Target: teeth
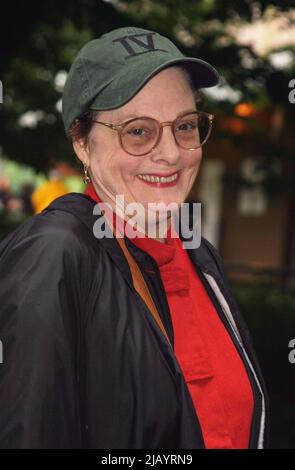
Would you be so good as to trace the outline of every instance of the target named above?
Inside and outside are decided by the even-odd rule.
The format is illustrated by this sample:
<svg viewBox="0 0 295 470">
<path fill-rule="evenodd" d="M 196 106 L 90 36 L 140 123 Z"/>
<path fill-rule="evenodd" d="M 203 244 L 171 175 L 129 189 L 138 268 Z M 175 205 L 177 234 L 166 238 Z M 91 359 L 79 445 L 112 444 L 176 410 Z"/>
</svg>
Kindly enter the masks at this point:
<svg viewBox="0 0 295 470">
<path fill-rule="evenodd" d="M 148 181 L 154 183 L 154 182 L 159 183 L 163 183 L 175 181 L 177 179 L 178 175 L 176 172 L 175 174 L 168 177 L 163 177 L 148 175 L 142 175 L 140 174 L 137 176 L 145 181 Z"/>
</svg>

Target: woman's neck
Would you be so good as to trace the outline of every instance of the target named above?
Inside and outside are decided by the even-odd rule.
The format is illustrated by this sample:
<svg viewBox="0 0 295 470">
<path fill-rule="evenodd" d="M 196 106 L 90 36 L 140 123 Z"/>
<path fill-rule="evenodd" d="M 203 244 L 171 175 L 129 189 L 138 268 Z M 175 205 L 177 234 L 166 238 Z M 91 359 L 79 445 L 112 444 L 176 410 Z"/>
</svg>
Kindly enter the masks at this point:
<svg viewBox="0 0 295 470">
<path fill-rule="evenodd" d="M 171 222 L 171 218 L 167 216 L 167 220 L 155 221 L 152 227 L 148 225 L 150 223 L 148 211 L 146 208 L 144 214 L 145 217 L 143 221 L 136 220 L 131 216 L 126 215 L 126 204 L 118 207 L 117 204 L 118 201 L 116 199 L 116 203 L 109 197 L 101 189 L 96 187 L 95 183 L 92 182 L 92 186 L 94 190 L 95 194 L 91 191 L 92 195 L 97 197 L 97 202 L 102 202 L 106 204 L 112 208 L 113 214 L 116 214 L 116 219 L 118 216 L 121 221 L 129 222 L 130 228 L 135 222 L 136 226 L 136 232 L 146 237 L 152 238 L 160 243 L 165 243 L 165 238 L 163 237 L 163 233 L 168 231 L 170 227 Z M 104 217 L 107 219 L 109 224 L 111 224 L 111 228 L 113 229 L 113 223 L 111 214 L 105 211 Z M 120 230 L 119 229 L 116 222 L 116 230 Z M 134 222 L 130 223 L 129 221 Z M 142 227 L 145 226 L 145 229 Z"/>
</svg>

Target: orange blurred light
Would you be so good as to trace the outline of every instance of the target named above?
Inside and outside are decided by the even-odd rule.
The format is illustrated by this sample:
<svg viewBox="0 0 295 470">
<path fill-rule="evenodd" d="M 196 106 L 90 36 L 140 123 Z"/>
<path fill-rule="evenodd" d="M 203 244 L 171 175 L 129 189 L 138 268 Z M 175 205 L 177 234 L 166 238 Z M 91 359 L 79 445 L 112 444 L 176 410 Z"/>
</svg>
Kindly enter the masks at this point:
<svg viewBox="0 0 295 470">
<path fill-rule="evenodd" d="M 238 118 L 226 117 L 220 125 L 220 128 L 225 131 L 228 131 L 236 135 L 240 135 L 246 132 L 247 128 L 246 124 L 242 120 Z"/>
<path fill-rule="evenodd" d="M 245 103 L 241 103 L 235 106 L 235 114 L 242 117 L 246 117 L 254 114 L 255 110 L 255 108 L 249 103 L 243 102 Z"/>
</svg>

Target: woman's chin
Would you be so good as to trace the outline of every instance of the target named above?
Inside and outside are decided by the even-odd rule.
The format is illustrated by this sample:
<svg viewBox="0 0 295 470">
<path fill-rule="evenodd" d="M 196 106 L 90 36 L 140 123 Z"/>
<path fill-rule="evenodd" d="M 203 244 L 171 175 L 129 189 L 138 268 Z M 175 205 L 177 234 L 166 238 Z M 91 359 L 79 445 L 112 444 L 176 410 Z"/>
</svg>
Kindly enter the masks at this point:
<svg viewBox="0 0 295 470">
<path fill-rule="evenodd" d="M 149 195 L 144 195 L 144 199 L 142 194 L 139 198 L 138 201 L 142 201 L 144 200 L 143 205 L 144 203 L 145 208 L 152 208 L 153 206 L 157 206 L 161 207 L 161 205 L 164 207 L 168 207 L 173 204 L 178 206 L 183 202 L 184 202 L 186 194 L 182 194 L 178 191 L 173 193 L 171 191 L 170 194 L 162 192 L 159 194 L 152 193 Z"/>
</svg>

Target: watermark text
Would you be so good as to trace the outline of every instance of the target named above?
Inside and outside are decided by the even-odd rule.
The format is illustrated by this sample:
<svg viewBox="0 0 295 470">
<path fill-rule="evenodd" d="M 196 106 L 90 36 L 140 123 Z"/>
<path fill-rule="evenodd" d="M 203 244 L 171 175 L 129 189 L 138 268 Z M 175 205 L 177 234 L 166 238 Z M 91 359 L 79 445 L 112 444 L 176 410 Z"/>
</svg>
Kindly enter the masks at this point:
<svg viewBox="0 0 295 470">
<path fill-rule="evenodd" d="M 288 347 L 293 349 L 290 350 L 288 357 L 289 361 L 291 364 L 295 364 L 295 339 L 291 339 L 289 342 Z"/>
<path fill-rule="evenodd" d="M 291 104 L 295 104 L 295 78 L 289 81 L 289 88 L 292 88 L 290 92 L 289 93 L 288 97 L 289 101 Z"/>
<path fill-rule="evenodd" d="M 196 202 L 178 204 L 174 202 L 167 204 L 162 202 L 158 203 L 150 203 L 144 204 L 137 202 L 125 204 L 124 195 L 117 195 L 115 201 L 115 208 L 110 203 L 100 202 L 94 206 L 93 214 L 103 216 L 98 218 L 94 224 L 93 229 L 94 236 L 99 239 L 104 238 L 122 238 L 126 235 L 130 239 L 137 237 L 142 238 L 146 237 L 156 239 L 162 239 L 169 235 L 170 238 L 181 238 L 183 245 L 186 249 L 194 249 L 199 247 L 201 242 L 201 203 L 194 203 Z"/>
</svg>

